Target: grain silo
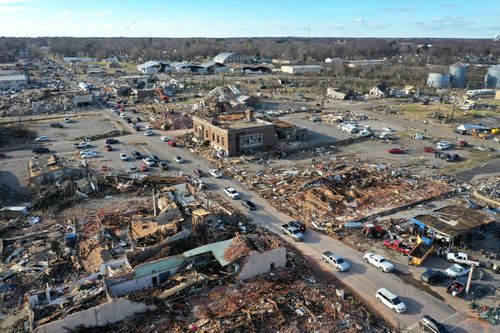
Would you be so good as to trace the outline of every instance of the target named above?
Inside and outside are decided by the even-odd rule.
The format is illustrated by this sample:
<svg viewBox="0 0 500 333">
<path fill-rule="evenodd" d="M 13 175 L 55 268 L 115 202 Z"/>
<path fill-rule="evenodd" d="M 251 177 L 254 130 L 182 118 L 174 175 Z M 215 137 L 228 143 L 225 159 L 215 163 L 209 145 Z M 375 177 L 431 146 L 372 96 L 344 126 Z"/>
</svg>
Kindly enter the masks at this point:
<svg viewBox="0 0 500 333">
<path fill-rule="evenodd" d="M 431 88 L 441 89 L 448 88 L 449 86 L 450 80 L 450 76 L 449 74 L 439 73 L 429 73 L 427 82 L 427 86 Z"/>
<path fill-rule="evenodd" d="M 468 66 L 464 64 L 459 62 L 458 62 L 449 66 L 451 85 L 451 87 L 456 88 L 465 88 L 466 84 Z"/>
<path fill-rule="evenodd" d="M 490 68 L 489 68 L 485 77 L 485 82 L 486 88 L 493 88 L 500 89 L 500 65 L 496 65 Z"/>
</svg>

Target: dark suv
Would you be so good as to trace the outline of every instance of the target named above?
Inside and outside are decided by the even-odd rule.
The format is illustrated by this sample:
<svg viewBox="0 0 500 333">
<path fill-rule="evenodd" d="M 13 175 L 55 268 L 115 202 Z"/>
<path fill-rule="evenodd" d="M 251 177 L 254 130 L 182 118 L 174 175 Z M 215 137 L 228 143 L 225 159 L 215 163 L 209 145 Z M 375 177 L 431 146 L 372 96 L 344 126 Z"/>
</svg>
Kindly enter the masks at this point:
<svg viewBox="0 0 500 333">
<path fill-rule="evenodd" d="M 137 159 L 142 159 L 142 154 L 139 152 L 135 150 L 131 150 L 133 151 L 131 152 L 133 156 Z"/>
<path fill-rule="evenodd" d="M 299 221 L 290 221 L 288 225 L 296 228 L 300 230 L 300 232 L 304 233 L 306 231 L 306 227 L 304 223 Z"/>
<path fill-rule="evenodd" d="M 427 315 L 424 315 L 424 316 L 420 318 L 419 323 L 420 328 L 425 332 L 438 333 L 445 333 L 449 332 L 443 325 L 431 317 Z"/>
<path fill-rule="evenodd" d="M 119 140 L 115 139 L 106 139 L 106 144 L 118 144 L 119 142 Z"/>
<path fill-rule="evenodd" d="M 49 152 L 49 149 L 45 147 L 34 147 L 33 149 L 32 147 L 32 152 L 38 154 L 45 153 Z"/>
<path fill-rule="evenodd" d="M 429 284 L 434 284 L 442 282 L 448 279 L 448 276 L 444 273 L 443 272 L 430 269 L 428 269 L 428 270 L 421 274 L 421 280 Z"/>
<path fill-rule="evenodd" d="M 57 128 L 63 128 L 63 125 L 59 123 L 50 123 L 50 127 Z"/>
</svg>

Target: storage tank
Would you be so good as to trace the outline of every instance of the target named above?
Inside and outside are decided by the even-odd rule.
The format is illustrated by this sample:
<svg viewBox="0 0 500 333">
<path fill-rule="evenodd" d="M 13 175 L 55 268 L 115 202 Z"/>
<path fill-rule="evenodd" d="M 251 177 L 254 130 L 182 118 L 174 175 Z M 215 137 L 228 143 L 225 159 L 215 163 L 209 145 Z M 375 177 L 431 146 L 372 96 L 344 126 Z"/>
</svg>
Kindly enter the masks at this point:
<svg viewBox="0 0 500 333">
<path fill-rule="evenodd" d="M 429 73 L 427 82 L 427 86 L 431 88 L 441 89 L 448 88 L 449 86 L 450 80 L 450 76 L 449 74 L 435 73 Z"/>
<path fill-rule="evenodd" d="M 490 68 L 489 68 L 485 77 L 485 82 L 486 88 L 493 88 L 500 89 L 500 65 L 496 65 Z"/>
<path fill-rule="evenodd" d="M 456 88 L 465 88 L 466 84 L 467 74 L 468 69 L 467 65 L 466 65 L 462 63 L 458 62 L 456 63 L 449 66 L 449 67 L 451 83 L 451 87 Z"/>
</svg>

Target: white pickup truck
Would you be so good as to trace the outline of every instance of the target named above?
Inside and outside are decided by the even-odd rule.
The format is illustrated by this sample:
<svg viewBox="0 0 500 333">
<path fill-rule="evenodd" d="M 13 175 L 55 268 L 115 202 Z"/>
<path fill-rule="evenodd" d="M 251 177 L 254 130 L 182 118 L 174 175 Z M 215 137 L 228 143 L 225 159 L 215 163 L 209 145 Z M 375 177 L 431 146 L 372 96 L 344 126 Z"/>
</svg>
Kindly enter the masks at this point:
<svg viewBox="0 0 500 333">
<path fill-rule="evenodd" d="M 343 258 L 338 255 L 337 255 L 330 251 L 327 251 L 322 254 L 323 261 L 327 262 L 335 266 L 337 271 L 342 272 L 347 271 L 350 267 L 350 266 Z"/>
<path fill-rule="evenodd" d="M 478 267 L 480 266 L 480 262 L 469 257 L 466 253 L 456 252 L 449 252 L 451 253 L 447 253 L 447 260 L 454 263 L 463 264 L 471 266 Z"/>
<path fill-rule="evenodd" d="M 394 268 L 393 264 L 385 259 L 382 255 L 380 255 L 369 252 L 365 254 L 363 258 L 364 258 L 365 262 L 369 263 L 376 267 L 382 272 L 391 272 Z"/>
<path fill-rule="evenodd" d="M 282 233 L 290 235 L 293 239 L 295 241 L 302 241 L 304 237 L 304 235 L 299 229 L 289 225 L 290 224 L 285 224 L 281 226 Z"/>
</svg>

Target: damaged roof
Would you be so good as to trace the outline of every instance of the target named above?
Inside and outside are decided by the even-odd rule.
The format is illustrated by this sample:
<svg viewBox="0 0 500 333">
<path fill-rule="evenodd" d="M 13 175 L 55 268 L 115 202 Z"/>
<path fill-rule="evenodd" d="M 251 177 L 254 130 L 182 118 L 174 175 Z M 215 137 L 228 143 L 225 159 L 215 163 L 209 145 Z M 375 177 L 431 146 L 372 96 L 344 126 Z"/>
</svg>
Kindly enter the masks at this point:
<svg viewBox="0 0 500 333">
<path fill-rule="evenodd" d="M 230 247 L 233 242 L 235 238 L 233 238 L 228 240 L 204 245 L 194 249 L 188 250 L 182 254 L 187 258 L 211 252 L 216 259 L 223 267 L 231 263 L 225 259 L 224 256 L 225 251 Z"/>
<path fill-rule="evenodd" d="M 473 229 L 489 223 L 493 221 L 493 219 L 478 211 L 468 208 L 460 206 L 447 206 L 428 214 L 416 215 L 412 220 L 415 220 L 424 224 L 442 233 L 452 237 L 455 237 L 465 233 Z"/>
</svg>

